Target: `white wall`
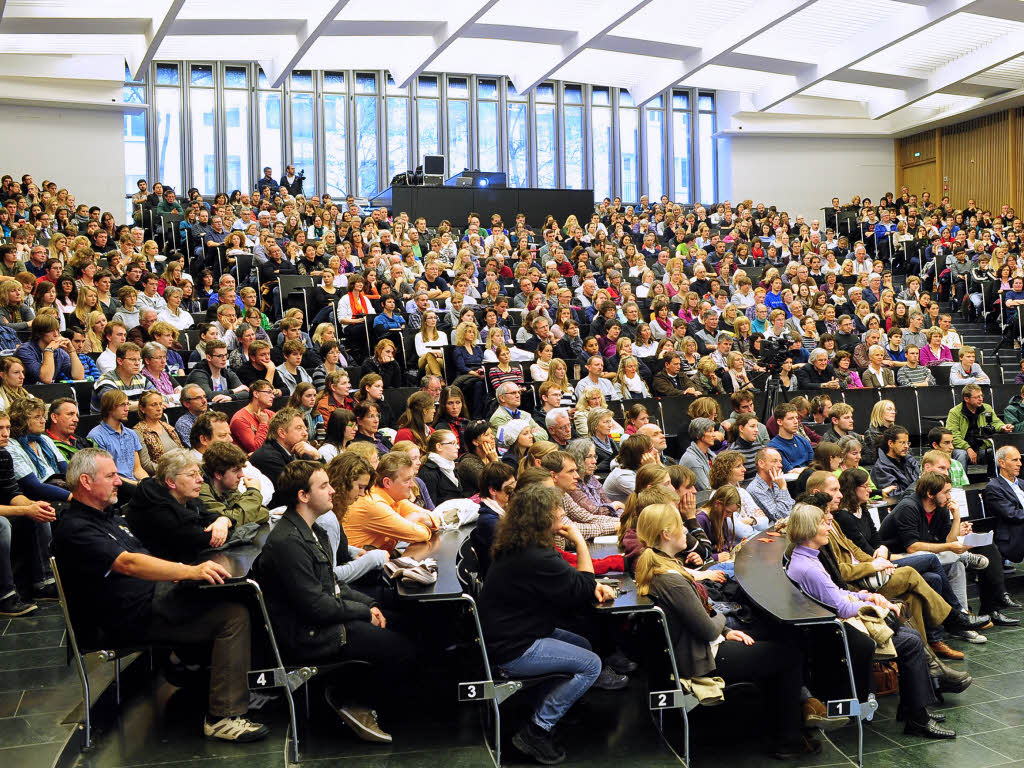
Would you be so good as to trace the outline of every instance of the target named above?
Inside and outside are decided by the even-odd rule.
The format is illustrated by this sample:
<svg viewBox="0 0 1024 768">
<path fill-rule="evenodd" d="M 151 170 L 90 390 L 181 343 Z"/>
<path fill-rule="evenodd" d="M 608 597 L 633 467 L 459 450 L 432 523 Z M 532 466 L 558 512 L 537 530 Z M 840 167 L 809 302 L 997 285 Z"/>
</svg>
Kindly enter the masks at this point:
<svg viewBox="0 0 1024 768">
<path fill-rule="evenodd" d="M 125 219 L 125 186 L 122 112 L 114 111 L 4 105 L 0 107 L 0 157 L 0 173 L 10 173 L 18 182 L 22 173 L 30 173 L 38 184 L 46 178 L 75 195 L 76 202 L 94 205 L 113 213 L 118 224 Z"/>
<path fill-rule="evenodd" d="M 749 136 L 728 135 L 718 137 L 719 199 L 730 199 L 733 204 L 748 199 L 788 211 L 792 218 L 802 213 L 808 221 L 821 214 L 820 208 L 829 205 L 832 197 L 838 196 L 844 204 L 855 194 L 877 200 L 879 196 L 894 189 L 894 148 L 892 138 L 820 138 Z"/>
</svg>

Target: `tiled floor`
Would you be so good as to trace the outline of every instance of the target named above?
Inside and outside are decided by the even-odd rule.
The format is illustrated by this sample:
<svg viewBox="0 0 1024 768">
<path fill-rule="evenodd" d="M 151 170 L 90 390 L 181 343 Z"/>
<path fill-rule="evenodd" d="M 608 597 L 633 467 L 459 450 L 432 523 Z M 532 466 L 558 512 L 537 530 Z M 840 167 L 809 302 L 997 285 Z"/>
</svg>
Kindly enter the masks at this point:
<svg viewBox="0 0 1024 768">
<path fill-rule="evenodd" d="M 961 646 L 976 682 L 960 696 L 948 696 L 942 708 L 960 735 L 956 741 L 939 743 L 904 735 L 902 725 L 894 720 L 895 698 L 882 698 L 876 719 L 864 727 L 865 766 L 872 768 L 1024 766 L 1024 628 L 987 630 L 987 646 Z M 354 739 L 314 693 L 311 720 L 305 723 L 303 697 L 299 695 L 303 764 L 315 768 L 337 765 L 366 768 L 438 766 L 458 768 L 490 765 L 481 741 L 480 723 L 473 706 L 456 704 L 454 686 L 432 673 L 458 663 L 466 651 L 438 655 L 433 666 L 392 697 L 397 712 L 382 711 L 382 722 L 395 736 L 393 745 L 372 745 Z M 79 702 L 78 680 L 64 663 L 64 635 L 58 606 L 48 605 L 29 618 L 0 622 L 0 765 L 4 768 L 50 768 L 72 729 L 70 715 Z M 204 703 L 202 696 L 159 681 L 136 692 L 123 705 L 120 718 L 99 731 L 97 749 L 72 759 L 78 768 L 129 768 L 133 766 L 178 766 L 190 768 L 275 768 L 286 765 L 287 719 L 280 700 L 259 714 L 273 728 L 270 739 L 254 745 L 228 745 L 204 740 L 199 732 Z M 573 722 L 559 731 L 572 757 L 565 765 L 591 767 L 633 765 L 660 767 L 680 764 L 659 738 L 646 709 L 644 681 L 637 679 L 626 693 L 591 692 L 578 706 Z M 740 768 L 780 765 L 763 754 L 767 737 L 754 699 L 733 701 L 713 710 L 698 710 L 690 716 L 693 758 L 696 766 L 716 764 Z M 856 764 L 857 729 L 849 728 L 829 734 L 821 754 L 796 764 L 810 766 L 850 766 Z M 510 766 L 525 765 L 506 732 L 504 762 Z M 513 721 L 523 706 L 514 698 L 501 708 L 506 720 Z M 681 739 L 678 719 L 666 718 L 667 731 L 678 745 Z M 1018 599 L 1024 585 L 1018 581 Z"/>
<path fill-rule="evenodd" d="M 38 611 L 20 619 L 0 619 L 0 764 L 6 767 L 50 766 L 75 726 L 62 724 L 65 718 L 81 699 L 77 678 L 66 664 L 64 621 L 57 603 L 43 603 Z"/>
</svg>

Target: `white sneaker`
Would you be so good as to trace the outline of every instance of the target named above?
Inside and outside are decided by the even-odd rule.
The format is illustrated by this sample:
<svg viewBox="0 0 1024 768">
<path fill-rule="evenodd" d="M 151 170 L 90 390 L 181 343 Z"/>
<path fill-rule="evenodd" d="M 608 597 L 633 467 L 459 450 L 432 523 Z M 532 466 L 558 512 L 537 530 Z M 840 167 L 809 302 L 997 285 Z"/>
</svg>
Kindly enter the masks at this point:
<svg viewBox="0 0 1024 768">
<path fill-rule="evenodd" d="M 261 740 L 269 734 L 269 730 L 267 726 L 248 719 L 246 716 L 223 717 L 212 723 L 208 719 L 204 719 L 204 735 L 209 738 L 225 741 L 243 743 Z"/>
</svg>

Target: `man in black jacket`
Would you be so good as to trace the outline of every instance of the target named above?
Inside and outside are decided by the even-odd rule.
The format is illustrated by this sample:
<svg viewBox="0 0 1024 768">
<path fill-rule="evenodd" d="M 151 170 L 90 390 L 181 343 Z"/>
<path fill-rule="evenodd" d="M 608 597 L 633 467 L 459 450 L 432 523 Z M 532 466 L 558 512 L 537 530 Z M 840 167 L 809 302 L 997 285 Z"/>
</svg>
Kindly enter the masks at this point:
<svg viewBox="0 0 1024 768">
<path fill-rule="evenodd" d="M 251 571 L 263 589 L 276 637 L 286 657 L 291 661 L 325 663 L 353 660 L 366 661 L 372 665 L 373 689 L 391 694 L 410 668 L 415 653 L 411 641 L 386 628 L 388 622 L 375 601 L 335 579 L 327 532 L 315 522 L 322 515 L 332 513 L 333 488 L 321 464 L 297 460 L 288 465 L 277 479 L 277 495 L 287 508 L 279 523 L 273 528 Z M 332 686 L 326 689 L 326 701 L 362 740 L 391 743 L 392 737 L 379 726 L 375 711 L 342 698 L 341 689 Z M 346 686 L 346 690 L 359 690 L 357 686 Z"/>
<path fill-rule="evenodd" d="M 209 402 L 215 403 L 235 400 L 247 402 L 249 398 L 248 388 L 228 365 L 228 355 L 227 344 L 221 340 L 213 340 L 205 344 L 205 360 L 198 363 L 189 374 L 186 380 L 186 384 L 196 384 L 202 389 Z"/>
<path fill-rule="evenodd" d="M 814 348 L 809 355 L 809 365 L 802 366 L 797 369 L 798 388 L 802 390 L 817 389 L 840 389 L 840 384 L 828 359 L 828 352 L 821 348 Z"/>
<path fill-rule="evenodd" d="M 266 440 L 250 457 L 251 463 L 265 475 L 270 478 L 277 478 L 288 464 L 299 458 L 320 460 L 319 452 L 307 442 L 308 433 L 303 416 L 297 408 L 286 407 L 276 413 L 268 425 L 268 434 Z"/>
<path fill-rule="evenodd" d="M 177 449 L 166 453 L 158 460 L 155 476 L 142 479 L 124 514 L 137 537 L 154 555 L 168 560 L 190 562 L 195 561 L 203 550 L 220 547 L 226 540 L 234 521 L 229 517 L 208 512 L 198 500 L 203 481 L 202 470 L 186 449 Z"/>
</svg>

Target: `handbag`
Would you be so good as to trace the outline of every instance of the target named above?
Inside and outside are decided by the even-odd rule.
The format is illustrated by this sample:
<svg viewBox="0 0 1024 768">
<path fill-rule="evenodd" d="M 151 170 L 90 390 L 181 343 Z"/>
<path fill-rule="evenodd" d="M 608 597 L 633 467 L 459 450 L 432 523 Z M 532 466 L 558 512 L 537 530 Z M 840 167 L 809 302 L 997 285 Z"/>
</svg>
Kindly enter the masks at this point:
<svg viewBox="0 0 1024 768">
<path fill-rule="evenodd" d="M 895 661 L 875 661 L 872 666 L 872 670 L 874 682 L 874 688 L 876 696 L 881 696 L 894 694 L 899 692 L 899 678 L 897 666 Z"/>
</svg>

